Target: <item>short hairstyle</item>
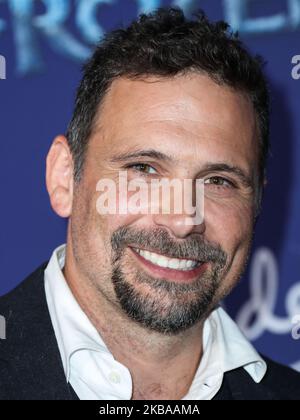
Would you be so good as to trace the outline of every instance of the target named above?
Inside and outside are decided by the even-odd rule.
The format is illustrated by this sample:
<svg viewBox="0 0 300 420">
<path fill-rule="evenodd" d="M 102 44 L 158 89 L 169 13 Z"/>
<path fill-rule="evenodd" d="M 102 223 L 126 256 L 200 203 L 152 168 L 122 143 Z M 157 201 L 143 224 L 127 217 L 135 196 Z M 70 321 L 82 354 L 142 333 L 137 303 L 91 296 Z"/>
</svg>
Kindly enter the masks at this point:
<svg viewBox="0 0 300 420">
<path fill-rule="evenodd" d="M 263 73 L 264 62 L 260 56 L 252 56 L 235 33 L 225 21 L 210 22 L 202 10 L 193 14 L 194 18 L 188 19 L 180 8 L 160 8 L 149 14 L 142 14 L 125 29 L 118 29 L 107 33 L 97 46 L 91 58 L 84 66 L 84 74 L 78 89 L 73 116 L 66 134 L 74 162 L 74 177 L 76 181 L 80 180 L 89 139 L 92 134 L 98 112 L 105 96 L 113 81 L 118 77 L 139 78 L 154 76 L 171 78 L 173 76 L 197 71 L 208 76 L 218 84 L 230 87 L 248 96 L 256 113 L 259 131 L 259 184 L 262 188 L 269 148 L 269 95 L 267 83 Z"/>
</svg>

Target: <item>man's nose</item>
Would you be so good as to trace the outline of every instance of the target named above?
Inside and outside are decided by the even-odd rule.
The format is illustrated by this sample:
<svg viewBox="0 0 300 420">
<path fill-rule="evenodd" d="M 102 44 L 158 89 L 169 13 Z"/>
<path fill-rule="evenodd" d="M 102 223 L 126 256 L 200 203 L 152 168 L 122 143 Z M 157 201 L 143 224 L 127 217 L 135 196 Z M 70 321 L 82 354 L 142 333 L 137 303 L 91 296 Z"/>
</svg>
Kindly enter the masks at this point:
<svg viewBox="0 0 300 420">
<path fill-rule="evenodd" d="M 184 214 L 159 214 L 154 216 L 154 221 L 157 226 L 162 227 L 168 229 L 171 235 L 177 238 L 182 239 L 186 237 L 192 233 L 198 233 L 203 234 L 205 231 L 205 222 L 203 218 L 199 224 L 195 224 L 195 216 Z"/>
<path fill-rule="evenodd" d="M 205 231 L 204 208 L 204 186 L 203 182 L 197 180 L 197 182 L 192 184 L 183 182 L 183 188 L 176 189 L 176 184 L 174 189 L 168 194 L 157 195 L 156 201 L 154 202 L 155 208 L 158 212 L 154 214 L 154 222 L 157 226 L 167 228 L 172 236 L 179 238 L 184 238 L 193 233 L 198 233 L 203 234 Z"/>
</svg>

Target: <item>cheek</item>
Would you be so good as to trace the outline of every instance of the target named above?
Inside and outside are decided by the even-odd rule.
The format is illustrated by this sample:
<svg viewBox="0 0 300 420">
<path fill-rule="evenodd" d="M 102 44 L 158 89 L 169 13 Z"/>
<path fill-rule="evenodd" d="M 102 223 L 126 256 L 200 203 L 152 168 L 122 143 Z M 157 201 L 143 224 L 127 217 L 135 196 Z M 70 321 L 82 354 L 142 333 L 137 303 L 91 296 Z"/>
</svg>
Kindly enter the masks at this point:
<svg viewBox="0 0 300 420">
<path fill-rule="evenodd" d="M 111 238 L 114 232 L 123 227 L 127 227 L 131 225 L 137 226 L 140 216 L 132 215 L 117 215 L 119 214 L 111 215 L 113 214 L 105 215 L 100 215 L 96 213 L 96 219 L 95 223 L 97 224 L 98 233 L 98 237 L 97 241 L 101 243 L 104 249 L 106 254 L 111 258 L 113 257 L 112 253 L 111 242 Z"/>
<path fill-rule="evenodd" d="M 227 266 L 220 291 L 221 298 L 228 295 L 238 282 L 244 272 L 250 249 L 253 232 L 253 210 L 251 206 L 243 204 L 223 203 L 222 206 L 214 204 L 209 205 L 205 214 L 206 230 L 206 235 L 208 239 L 219 244 L 228 256 Z"/>
<path fill-rule="evenodd" d="M 95 194 L 93 208 L 96 212 L 96 216 L 101 227 L 101 231 L 111 235 L 114 232 L 122 226 L 136 225 L 145 223 L 145 219 L 151 219 L 150 205 L 151 203 L 148 192 L 146 193 L 144 188 L 132 191 L 126 191 L 120 187 L 116 181 L 117 188 L 109 195 L 100 191 Z"/>
<path fill-rule="evenodd" d="M 236 253 L 239 248 L 248 248 L 250 242 L 252 237 L 253 227 L 253 207 L 248 203 L 238 202 L 231 200 L 233 201 L 213 202 L 206 201 L 205 210 L 205 215 L 206 231 L 208 239 L 219 243 L 228 254 Z"/>
</svg>

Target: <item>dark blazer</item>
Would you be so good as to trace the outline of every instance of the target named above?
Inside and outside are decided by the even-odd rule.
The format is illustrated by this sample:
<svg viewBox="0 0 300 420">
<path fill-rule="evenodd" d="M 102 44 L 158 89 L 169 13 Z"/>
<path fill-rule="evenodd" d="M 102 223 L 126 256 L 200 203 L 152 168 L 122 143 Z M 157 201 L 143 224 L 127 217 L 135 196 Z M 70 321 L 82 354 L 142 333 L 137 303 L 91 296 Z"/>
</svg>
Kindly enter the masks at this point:
<svg viewBox="0 0 300 420">
<path fill-rule="evenodd" d="M 0 298 L 0 314 L 6 318 L 7 327 L 6 340 L 0 340 L 0 400 L 74 400 L 78 399 L 71 386 L 67 384 L 56 339 L 48 310 L 44 288 L 44 270 L 48 263 L 44 263 L 19 286 L 7 295 Z M 300 374 L 286 367 L 265 359 L 268 365 L 268 371 L 261 384 L 256 384 L 243 368 L 232 371 L 225 374 L 222 388 L 214 399 L 219 400 L 300 400 Z"/>
</svg>

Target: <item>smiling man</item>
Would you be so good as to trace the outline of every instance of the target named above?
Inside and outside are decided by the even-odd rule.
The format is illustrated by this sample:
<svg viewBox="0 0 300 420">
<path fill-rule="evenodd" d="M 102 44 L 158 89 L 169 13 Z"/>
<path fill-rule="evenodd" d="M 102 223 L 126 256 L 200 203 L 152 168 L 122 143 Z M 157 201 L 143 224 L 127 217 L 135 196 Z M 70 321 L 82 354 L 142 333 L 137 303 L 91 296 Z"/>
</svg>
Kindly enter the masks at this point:
<svg viewBox="0 0 300 420">
<path fill-rule="evenodd" d="M 260 59 L 251 56 L 225 23 L 210 23 L 202 12 L 191 20 L 187 20 L 180 9 L 160 9 L 153 14 L 143 15 L 127 28 L 107 34 L 86 66 L 77 96 L 74 114 L 66 135 L 55 138 L 48 155 L 46 181 L 52 207 L 59 216 L 68 218 L 67 243 L 57 248 L 49 261 L 41 266 L 15 290 L 0 300 L 0 312 L 7 319 L 7 339 L 0 347 L 0 398 L 5 399 L 94 399 L 121 400 L 155 399 L 180 400 L 300 399 L 300 374 L 260 356 L 219 304 L 238 282 L 246 266 L 265 181 L 265 167 L 268 150 L 269 120 L 268 93 Z M 129 181 L 140 179 L 145 187 L 155 180 L 192 180 L 194 201 L 199 178 L 203 181 L 202 198 L 204 213 L 200 223 L 189 223 L 194 215 L 185 211 L 99 212 L 98 180 L 109 180 L 120 190 L 120 173 L 125 171 Z M 116 208 L 123 208 L 134 192 L 129 190 L 126 202 L 117 194 Z"/>
</svg>

